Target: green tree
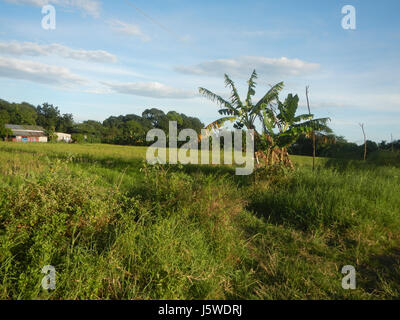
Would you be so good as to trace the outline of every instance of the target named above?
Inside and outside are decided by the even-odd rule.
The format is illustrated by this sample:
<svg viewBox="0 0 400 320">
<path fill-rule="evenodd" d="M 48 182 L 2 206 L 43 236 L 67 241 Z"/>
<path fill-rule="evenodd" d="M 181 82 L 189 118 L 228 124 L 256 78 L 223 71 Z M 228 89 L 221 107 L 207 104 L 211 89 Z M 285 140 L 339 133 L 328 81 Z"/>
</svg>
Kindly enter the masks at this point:
<svg viewBox="0 0 400 320">
<path fill-rule="evenodd" d="M 178 129 L 183 129 L 183 119 L 182 115 L 175 111 L 172 111 L 168 112 L 166 116 L 167 116 L 168 121 L 176 121 L 178 126 Z"/>
<path fill-rule="evenodd" d="M 48 141 L 51 142 L 56 142 L 57 140 L 57 135 L 55 133 L 55 128 L 53 127 L 51 127 L 47 129 L 46 128 L 45 132 L 48 138 Z"/>
<path fill-rule="evenodd" d="M 157 128 L 164 130 L 168 130 L 168 118 L 163 111 L 155 108 L 151 108 L 153 109 L 147 109 L 142 113 L 142 117 L 147 120 L 151 123 L 152 127 Z"/>
<path fill-rule="evenodd" d="M 220 96 L 204 88 L 199 88 L 199 93 L 214 102 L 218 103 L 220 107 L 218 113 L 225 116 L 216 120 L 207 126 L 208 129 L 215 129 L 219 128 L 229 121 L 231 122 L 235 122 L 234 127 L 240 129 L 244 127 L 248 129 L 256 130 L 255 123 L 257 119 L 262 117 L 261 110 L 277 99 L 279 93 L 283 88 L 283 81 L 271 87 L 261 100 L 259 100 L 255 105 L 252 101 L 252 97 L 255 95 L 255 91 L 257 75 L 256 71 L 254 70 L 248 82 L 248 91 L 246 101 L 242 102 L 234 83 L 226 73 L 225 76 L 225 85 L 230 88 L 231 92 L 230 101 L 225 100 Z"/>
<path fill-rule="evenodd" d="M 146 135 L 146 131 L 139 121 L 131 120 L 124 123 L 123 132 L 123 137 L 127 144 L 135 145 L 136 144 L 142 144 L 145 140 Z"/>
<path fill-rule="evenodd" d="M 58 119 L 56 129 L 58 132 L 71 133 L 74 125 L 73 115 L 66 113 L 68 114 L 63 114 L 63 115 L 58 117 Z"/>
<path fill-rule="evenodd" d="M 204 127 L 204 125 L 198 118 L 194 117 L 190 117 L 183 114 L 181 114 L 182 120 L 182 128 L 190 128 L 194 130 L 199 134 L 201 133 L 201 129 L 205 128 Z"/>
<path fill-rule="evenodd" d="M 199 92 L 208 99 L 219 104 L 220 108 L 218 112 L 225 116 L 216 120 L 207 126 L 208 129 L 217 129 L 224 125 L 228 121 L 234 122 L 234 127 L 238 129 L 244 128 L 254 130 L 255 148 L 256 157 L 258 162 L 258 155 L 261 151 L 268 164 L 270 158 L 279 153 L 278 160 L 287 162 L 291 165 L 286 148 L 297 140 L 300 135 L 314 131 L 321 130 L 328 130 L 326 123 L 329 119 L 325 118 L 321 119 L 313 119 L 314 116 L 309 114 L 305 115 L 296 116 L 296 112 L 298 107 L 298 96 L 289 95 L 283 103 L 279 99 L 279 93 L 283 89 L 284 83 L 280 82 L 271 87 L 257 103 L 253 103 L 252 98 L 255 94 L 257 74 L 254 70 L 248 82 L 248 87 L 246 99 L 243 102 L 240 97 L 233 81 L 225 73 L 225 85 L 230 88 L 231 92 L 229 101 L 205 88 L 199 88 Z M 257 131 L 256 126 L 256 120 L 261 121 L 261 131 Z"/>
<path fill-rule="evenodd" d="M 267 163 L 274 164 L 276 157 L 273 152 L 276 151 L 279 155 L 278 161 L 285 162 L 291 166 L 291 163 L 287 152 L 287 148 L 297 141 L 302 135 L 310 136 L 314 132 L 320 134 L 324 133 L 329 134 L 333 131 L 327 125 L 329 118 L 322 118 L 314 119 L 314 114 L 306 114 L 296 115 L 300 98 L 296 95 L 289 94 L 283 103 L 277 98 L 277 105 L 276 109 L 271 103 L 262 110 L 263 114 L 262 118 L 263 122 L 263 134 L 261 139 L 264 144 L 264 151 L 266 155 Z"/>
<path fill-rule="evenodd" d="M 24 102 L 20 104 L 12 104 L 11 106 L 13 107 L 10 113 L 10 122 L 12 122 L 12 124 L 25 125 L 36 125 L 36 122 L 37 116 L 35 108 L 31 105 L 27 103 Z"/>
<path fill-rule="evenodd" d="M 3 139 L 12 134 L 11 130 L 5 128 L 5 124 L 9 123 L 10 117 L 7 111 L 5 110 L 0 110 L 0 138 Z"/>
<path fill-rule="evenodd" d="M 10 119 L 9 113 L 5 110 L 0 110 L 0 124 L 4 124 L 2 125 L 9 123 Z"/>
<path fill-rule="evenodd" d="M 101 122 L 96 121 L 92 120 L 88 120 L 81 123 L 76 124 L 73 126 L 72 133 L 75 134 L 82 134 L 84 137 L 86 142 L 93 143 L 99 143 L 102 141 L 104 134 L 105 129 L 104 128 Z"/>
<path fill-rule="evenodd" d="M 254 130 L 255 150 L 255 156 L 258 162 L 257 153 L 259 146 L 260 134 L 256 129 L 256 125 L 257 118 L 263 122 L 263 112 L 268 106 L 278 99 L 279 92 L 283 89 L 283 82 L 278 83 L 271 87 L 257 103 L 253 103 L 252 98 L 255 94 L 256 80 L 258 76 L 255 70 L 254 70 L 248 82 L 248 87 L 246 99 L 242 102 L 234 83 L 226 73 L 225 76 L 225 86 L 230 88 L 231 94 L 228 102 L 227 100 L 205 88 L 199 88 L 199 93 L 210 100 L 217 103 L 220 107 L 219 114 L 224 116 L 206 126 L 206 129 L 219 129 L 228 122 L 234 122 L 234 128 L 239 129 L 245 128 L 249 130 Z"/>
<path fill-rule="evenodd" d="M 37 106 L 36 110 L 37 114 L 37 125 L 41 126 L 45 129 L 47 130 L 56 129 L 58 124 L 61 117 L 60 111 L 59 111 L 58 107 L 54 107 L 52 104 L 44 103 L 43 102 L 42 106 Z"/>
</svg>

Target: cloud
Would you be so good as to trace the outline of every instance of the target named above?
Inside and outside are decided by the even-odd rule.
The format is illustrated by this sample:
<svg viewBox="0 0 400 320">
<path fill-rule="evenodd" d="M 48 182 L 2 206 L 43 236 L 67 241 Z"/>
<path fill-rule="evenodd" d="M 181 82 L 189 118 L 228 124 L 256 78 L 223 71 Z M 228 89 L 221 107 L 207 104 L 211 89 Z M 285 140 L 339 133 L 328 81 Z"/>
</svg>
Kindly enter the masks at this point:
<svg viewBox="0 0 400 320">
<path fill-rule="evenodd" d="M 86 83 L 86 79 L 78 75 L 71 73 L 69 69 L 63 67 L 48 65 L 42 63 L 11 58 L 0 57 L 0 77 L 26 80 L 39 83 L 65 86 L 67 87 L 75 85 L 82 85 Z"/>
<path fill-rule="evenodd" d="M 270 76 L 280 77 L 285 76 L 299 76 L 313 72 L 319 69 L 320 65 L 315 63 L 310 63 L 297 59 L 289 59 L 285 57 L 277 58 L 271 58 L 256 56 L 246 56 L 233 59 L 222 59 L 206 61 L 194 66 L 179 66 L 175 67 L 175 71 L 185 74 L 201 75 L 221 77 L 226 73 L 234 77 L 249 77 L 253 69 L 256 69 L 259 74 L 264 74 Z"/>
<path fill-rule="evenodd" d="M 138 37 L 144 41 L 150 41 L 151 39 L 149 36 L 145 35 L 137 25 L 129 24 L 124 22 L 120 20 L 115 19 L 108 21 L 108 22 L 112 29 L 117 32 L 124 35 Z"/>
<path fill-rule="evenodd" d="M 17 4 L 25 4 L 37 6 L 41 7 L 48 4 L 58 5 L 66 7 L 75 7 L 90 15 L 94 17 L 100 17 L 100 12 L 101 6 L 99 0 L 4 0 L 7 2 Z"/>
<path fill-rule="evenodd" d="M 340 93 L 336 92 L 331 92 L 328 88 L 323 91 L 321 89 L 321 94 L 315 94 L 312 103 L 312 109 L 323 109 L 327 110 L 334 109 L 344 111 L 350 111 L 357 114 L 374 111 L 379 112 L 390 112 L 399 113 L 400 111 L 399 103 L 400 99 L 400 93 L 389 92 L 383 93 L 367 92 L 352 91 L 354 92 L 345 91 Z M 305 108 L 305 104 L 300 106 Z"/>
<path fill-rule="evenodd" d="M 5 54 L 34 56 L 40 56 L 57 55 L 66 58 L 77 60 L 87 61 L 91 62 L 108 63 L 113 63 L 117 61 L 116 56 L 103 50 L 91 50 L 73 49 L 63 45 L 55 43 L 47 45 L 41 45 L 36 43 L 30 42 L 19 42 L 13 41 L 11 42 L 0 42 L 0 52 Z"/>
<path fill-rule="evenodd" d="M 106 86 L 114 92 L 133 95 L 163 99 L 161 98 L 172 99 L 188 99 L 196 97 L 196 93 L 188 90 L 179 89 L 168 86 L 158 82 L 144 82 L 126 83 L 122 83 L 102 82 L 102 84 Z"/>
</svg>

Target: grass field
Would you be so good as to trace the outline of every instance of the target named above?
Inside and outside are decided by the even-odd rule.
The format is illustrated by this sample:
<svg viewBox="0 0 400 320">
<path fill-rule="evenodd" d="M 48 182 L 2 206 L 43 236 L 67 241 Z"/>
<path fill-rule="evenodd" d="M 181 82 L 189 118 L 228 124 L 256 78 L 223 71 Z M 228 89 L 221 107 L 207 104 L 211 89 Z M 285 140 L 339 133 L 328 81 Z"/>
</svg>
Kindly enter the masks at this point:
<svg viewBox="0 0 400 320">
<path fill-rule="evenodd" d="M 400 299 L 400 168 L 368 162 L 317 159 L 317 171 L 311 171 L 312 158 L 292 156 L 297 168 L 293 172 L 268 174 L 258 178 L 255 185 L 252 177 L 235 176 L 232 166 L 149 166 L 144 163 L 146 148 L 102 145 L 25 144 L 0 143 L 0 299 Z M 41 288 L 42 268 L 45 264 L 54 266 L 57 273 L 56 290 L 47 292 Z M 343 275 L 340 268 L 352 264 L 357 270 L 357 290 L 344 290 L 341 285 Z"/>
</svg>

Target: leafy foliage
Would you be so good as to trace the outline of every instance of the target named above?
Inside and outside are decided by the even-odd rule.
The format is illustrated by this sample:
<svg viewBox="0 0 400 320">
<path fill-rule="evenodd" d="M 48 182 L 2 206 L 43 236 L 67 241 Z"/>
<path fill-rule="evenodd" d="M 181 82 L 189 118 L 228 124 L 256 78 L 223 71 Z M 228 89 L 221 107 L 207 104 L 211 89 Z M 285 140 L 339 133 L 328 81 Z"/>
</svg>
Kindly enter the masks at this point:
<svg viewBox="0 0 400 320">
<path fill-rule="evenodd" d="M 277 98 L 277 94 L 283 87 L 283 83 L 279 83 L 272 87 L 262 99 L 255 104 L 252 103 L 252 98 L 255 94 L 256 80 L 258 76 L 255 70 L 254 70 L 248 82 L 248 90 L 246 100 L 242 102 L 235 85 L 228 75 L 225 74 L 225 85 L 230 88 L 231 92 L 229 101 L 227 101 L 220 96 L 204 88 L 199 88 L 199 93 L 213 102 L 217 102 L 220 106 L 219 113 L 225 117 L 220 118 L 209 124 L 206 128 L 209 129 L 216 129 L 221 127 L 229 121 L 231 122 L 235 122 L 234 127 L 238 129 L 244 128 L 255 130 L 256 126 L 255 123 L 258 117 L 262 117 L 260 111 L 267 105 L 273 102 Z"/>
<path fill-rule="evenodd" d="M 38 125 L 43 127 L 47 133 L 51 142 L 55 132 L 63 132 L 72 134 L 73 141 L 80 143 L 84 142 L 89 143 L 105 143 L 125 145 L 146 145 L 146 133 L 153 128 L 158 128 L 164 130 L 168 135 L 169 121 L 176 121 L 178 125 L 178 129 L 191 128 L 199 134 L 204 125 L 198 118 L 189 116 L 175 111 L 171 111 L 166 114 L 161 110 L 155 108 L 147 109 L 140 115 L 131 114 L 116 116 L 111 116 L 102 122 L 91 120 L 87 120 L 80 123 L 74 122 L 73 115 L 69 113 L 62 114 L 57 106 L 48 103 L 44 103 L 36 107 L 24 102 L 20 104 L 10 103 L 4 100 L 0 100 L 0 138 L 7 137 L 7 132 L 4 126 L 7 123 L 19 125 Z"/>
<path fill-rule="evenodd" d="M 293 144 L 300 136 L 309 134 L 314 131 L 331 133 L 331 129 L 327 125 L 329 118 L 314 119 L 314 115 L 300 115 L 296 116 L 299 100 L 298 95 L 289 94 L 283 103 L 279 99 L 279 94 L 284 87 L 284 83 L 280 82 L 271 87 L 263 97 L 255 104 L 251 101 L 255 93 L 257 74 L 254 70 L 248 82 L 248 88 L 246 100 L 242 102 L 233 81 L 225 73 L 225 85 L 230 88 L 231 92 L 229 101 L 205 88 L 199 88 L 200 94 L 212 101 L 218 103 L 220 107 L 219 112 L 223 117 L 216 120 L 208 125 L 206 129 L 220 129 L 227 121 L 235 122 L 234 127 L 238 129 L 245 128 L 249 130 L 255 130 L 256 146 L 257 155 L 260 151 L 266 154 L 265 158 L 268 166 L 271 157 L 278 152 L 280 153 L 279 160 L 289 162 L 283 158 L 288 158 L 286 148 Z M 256 120 L 261 121 L 262 131 L 256 131 Z"/>
<path fill-rule="evenodd" d="M 333 132 L 327 125 L 329 118 L 324 118 L 314 119 L 314 116 L 309 114 L 304 114 L 296 116 L 299 100 L 298 96 L 296 95 L 289 94 L 283 103 L 278 99 L 277 101 L 277 109 L 274 109 L 272 105 L 266 112 L 264 117 L 266 132 L 269 136 L 273 138 L 273 147 L 286 148 L 294 143 L 299 137 L 303 135 L 307 136 L 314 131 L 329 133 Z M 276 133 L 272 130 L 278 128 L 278 133 Z"/>
</svg>

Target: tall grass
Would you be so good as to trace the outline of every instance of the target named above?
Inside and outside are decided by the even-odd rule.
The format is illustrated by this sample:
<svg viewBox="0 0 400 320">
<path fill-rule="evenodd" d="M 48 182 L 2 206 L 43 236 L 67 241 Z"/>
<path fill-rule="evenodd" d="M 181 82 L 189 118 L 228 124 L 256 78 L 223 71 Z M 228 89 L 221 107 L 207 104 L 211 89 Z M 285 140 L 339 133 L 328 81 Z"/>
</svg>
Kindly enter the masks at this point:
<svg viewBox="0 0 400 320">
<path fill-rule="evenodd" d="M 7 299 L 331 299 L 391 299 L 400 297 L 400 168 L 358 162 L 334 163 L 328 159 L 318 159 L 318 170 L 312 172 L 310 157 L 294 157 L 298 169 L 283 175 L 276 174 L 258 179 L 256 186 L 249 177 L 235 177 L 233 168 L 221 166 L 149 166 L 143 163 L 146 149 L 104 145 L 63 145 L 57 144 L 29 145 L 0 143 L 0 298 Z M 357 289 L 348 291 L 341 288 L 341 267 L 349 264 L 355 266 L 357 273 Z M 52 264 L 57 270 L 56 290 L 47 292 L 41 288 L 41 267 Z"/>
</svg>

